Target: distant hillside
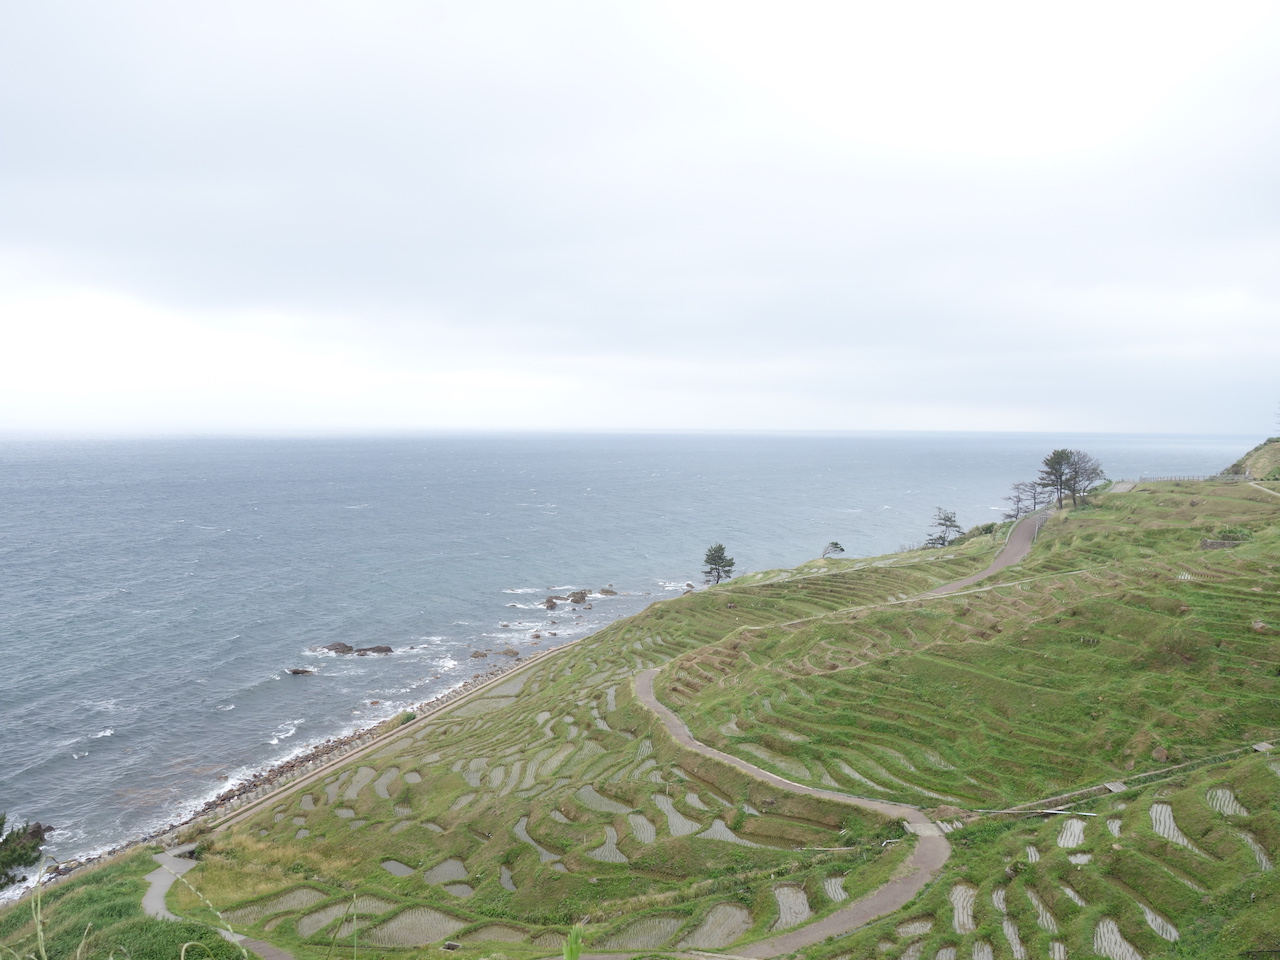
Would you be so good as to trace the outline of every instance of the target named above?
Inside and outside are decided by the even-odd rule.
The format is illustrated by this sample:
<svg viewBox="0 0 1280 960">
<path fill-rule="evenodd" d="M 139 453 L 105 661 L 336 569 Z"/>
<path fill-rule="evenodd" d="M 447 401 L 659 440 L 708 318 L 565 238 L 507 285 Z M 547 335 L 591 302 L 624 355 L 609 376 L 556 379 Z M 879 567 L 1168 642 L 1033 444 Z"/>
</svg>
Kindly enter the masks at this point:
<svg viewBox="0 0 1280 960">
<path fill-rule="evenodd" d="M 1236 475 L 1246 474 L 1255 479 L 1280 480 L 1280 437 L 1273 437 L 1254 448 L 1229 467 L 1225 472 Z"/>
</svg>

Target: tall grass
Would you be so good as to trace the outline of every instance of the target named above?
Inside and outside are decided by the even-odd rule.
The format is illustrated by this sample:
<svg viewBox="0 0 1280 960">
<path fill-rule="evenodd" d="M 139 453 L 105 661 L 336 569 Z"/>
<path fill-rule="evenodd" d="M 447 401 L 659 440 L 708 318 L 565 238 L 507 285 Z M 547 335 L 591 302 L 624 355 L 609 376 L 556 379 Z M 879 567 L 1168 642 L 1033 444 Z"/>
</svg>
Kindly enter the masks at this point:
<svg viewBox="0 0 1280 960">
<path fill-rule="evenodd" d="M 134 960 L 175 960 L 195 952 L 214 960 L 245 960 L 245 952 L 202 924 L 185 921 L 174 922 L 144 915 L 140 906 L 146 885 L 141 878 L 156 867 L 147 852 L 138 850 L 100 868 L 47 889 L 39 883 L 27 901 L 12 905 L 0 915 L 0 950 L 11 960 L 113 960 L 126 956 Z"/>
</svg>

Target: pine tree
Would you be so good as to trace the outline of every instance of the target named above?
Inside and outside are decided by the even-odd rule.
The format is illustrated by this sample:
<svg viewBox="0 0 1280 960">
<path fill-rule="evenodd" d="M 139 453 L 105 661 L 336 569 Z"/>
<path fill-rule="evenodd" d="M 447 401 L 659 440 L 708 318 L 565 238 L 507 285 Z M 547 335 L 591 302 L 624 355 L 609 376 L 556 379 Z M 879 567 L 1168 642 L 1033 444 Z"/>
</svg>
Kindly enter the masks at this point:
<svg viewBox="0 0 1280 960">
<path fill-rule="evenodd" d="M 963 529 L 957 521 L 955 511 L 949 511 L 939 506 L 935 513 L 934 522 L 930 525 L 937 529 L 937 533 L 927 538 L 925 542 L 925 547 L 944 547 L 962 533 Z"/>
<path fill-rule="evenodd" d="M 726 555 L 723 544 L 718 543 L 707 549 L 704 559 L 705 570 L 703 570 L 704 582 L 708 584 L 717 584 L 723 580 L 731 577 L 735 561 Z"/>
<path fill-rule="evenodd" d="M 36 823 L 13 828 L 5 832 L 6 815 L 0 812 L 0 890 L 28 878 L 17 875 L 16 870 L 36 864 L 40 858 L 45 836 L 52 828 Z"/>
<path fill-rule="evenodd" d="M 1072 450 L 1061 448 L 1053 451 L 1043 459 L 1041 469 L 1036 482 L 1039 487 L 1053 492 L 1060 510 L 1063 506 L 1063 502 L 1068 490 L 1068 480 Z"/>
</svg>

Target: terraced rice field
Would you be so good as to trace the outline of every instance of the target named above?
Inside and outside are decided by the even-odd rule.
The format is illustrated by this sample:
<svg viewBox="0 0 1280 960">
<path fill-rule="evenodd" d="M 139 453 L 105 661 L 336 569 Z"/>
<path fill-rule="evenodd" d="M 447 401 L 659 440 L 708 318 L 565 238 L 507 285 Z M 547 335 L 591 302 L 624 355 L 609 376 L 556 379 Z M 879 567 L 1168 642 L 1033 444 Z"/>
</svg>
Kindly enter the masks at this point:
<svg viewBox="0 0 1280 960">
<path fill-rule="evenodd" d="M 772 930 L 786 930 L 805 922 L 812 914 L 808 900 L 803 888 L 795 885 L 785 884 L 773 888 L 778 908 L 778 918 Z"/>
<path fill-rule="evenodd" d="M 371 945 L 386 947 L 416 947 L 438 942 L 451 936 L 466 926 L 465 922 L 442 912 L 426 907 L 411 907 L 392 918 L 364 932 L 364 940 Z"/>
<path fill-rule="evenodd" d="M 249 924 L 258 922 L 264 917 L 282 912 L 300 910 L 326 899 L 327 895 L 319 890 L 309 887 L 299 887 L 284 892 L 238 909 L 226 911 L 225 916 L 229 922 L 239 924 Z"/>
<path fill-rule="evenodd" d="M 772 904 L 751 923 L 790 925 L 834 909 L 840 897 L 822 897 L 811 907 L 803 890 L 810 877 L 818 890 L 834 872 L 858 891 L 861 865 L 906 854 L 858 839 L 882 828 L 881 820 L 836 803 L 786 796 L 713 762 L 681 754 L 649 712 L 635 704 L 629 679 L 638 668 L 656 665 L 723 633 L 742 619 L 742 605 L 709 593 L 685 598 L 695 613 L 671 632 L 661 608 L 576 645 L 573 660 L 551 659 L 481 692 L 478 709 L 454 710 L 416 722 L 310 790 L 264 809 L 228 841 L 252 836 L 264 843 L 253 855 L 280 850 L 281 834 L 304 823 L 305 836 L 287 855 L 325 877 L 344 876 L 391 891 L 402 912 L 364 924 L 360 938 L 374 946 L 410 945 L 436 933 L 447 937 L 499 909 L 530 948 L 547 923 L 563 929 L 575 916 L 557 905 L 562 898 L 641 896 L 674 891 L 718 868 Z M 857 601 L 865 591 L 856 577 L 834 581 L 826 574 L 812 578 L 815 594 L 747 602 L 759 619 L 806 614 Z M 878 585 L 894 582 L 926 587 L 979 561 L 964 558 L 874 573 Z M 225 874 L 228 895 L 220 905 L 244 910 L 248 927 L 268 913 L 244 900 L 234 860 L 212 857 L 205 872 Z M 690 903 L 710 925 L 695 938 L 709 942 L 738 931 L 741 913 L 726 905 L 712 914 L 717 891 L 712 884 L 705 907 Z M 592 936 L 597 945 L 621 935 L 623 913 Z M 681 921 L 672 933 L 694 938 L 697 923 Z M 848 851 L 806 855 L 807 848 Z"/>
<path fill-rule="evenodd" d="M 958 849 L 942 881 L 923 896 L 911 924 L 880 922 L 845 941 L 853 956 L 900 959 L 923 943 L 925 959 L 953 947 L 959 957 L 972 956 L 984 941 L 1011 958 L 1103 956 L 1149 959 L 1168 955 L 1195 928 L 1206 899 L 1218 892 L 1243 888 L 1256 897 L 1274 896 L 1270 869 L 1262 865 L 1241 833 L 1241 824 L 1267 839 L 1258 843 L 1269 861 L 1280 851 L 1280 782 L 1270 773 L 1268 757 L 1255 754 L 1120 796 L 1101 795 L 1088 800 L 1080 809 L 1100 816 L 1073 818 L 1086 824 L 1073 846 L 1059 846 L 1064 818 L 1051 816 L 1012 818 L 984 827 L 992 837 L 983 851 Z M 1166 837 L 1171 822 L 1190 847 Z M 1088 853 L 1085 864 L 1071 863 L 1072 854 Z M 1123 825 L 1118 835 L 1106 826 L 1109 820 Z M 1225 813 L 1220 808 L 1248 810 L 1249 814 Z M 1231 932 L 1215 930 L 1211 943 Z M 1200 956 L 1195 947 L 1178 955 Z M 1228 793 L 1235 805 L 1222 803 Z"/>
<path fill-rule="evenodd" d="M 696 928 L 677 944 L 680 949 L 714 950 L 726 948 L 748 931 L 752 924 L 751 912 L 744 906 L 737 904 L 720 903 L 713 906 Z"/>
<path fill-rule="evenodd" d="M 358 917 L 374 916 L 387 912 L 397 905 L 393 902 L 382 898 L 367 896 L 359 896 L 353 900 L 345 899 L 305 914 L 296 921 L 296 928 L 299 935 L 305 938 L 313 935 L 335 920 L 351 914 Z"/>
<path fill-rule="evenodd" d="M 617 933 L 605 940 L 601 947 L 607 950 L 648 950 L 657 949 L 667 944 L 681 926 L 681 919 L 673 917 L 650 917 L 631 923 Z"/>
<path fill-rule="evenodd" d="M 782 791 L 677 747 L 631 692 L 636 671 L 663 665 L 654 688 L 703 741 L 801 784 L 925 806 L 948 827 L 959 866 L 902 916 L 809 951 L 808 960 L 917 957 L 1086 955 L 1098 935 L 1108 950 L 1134 949 L 1148 960 L 1185 929 L 1201 898 L 1244 876 L 1263 875 L 1280 850 L 1275 794 L 1280 782 L 1264 757 L 1225 752 L 1272 735 L 1280 658 L 1280 577 L 1265 550 L 1199 551 L 1200 530 L 1186 530 L 1184 493 L 1131 508 L 1141 489 L 1046 526 L 1035 555 L 994 587 L 947 597 L 909 599 L 985 563 L 977 547 L 950 557 L 919 554 L 871 563 L 823 563 L 792 574 L 759 574 L 652 608 L 474 695 L 459 708 L 418 719 L 308 790 L 270 802 L 216 842 L 200 869 L 213 902 L 249 928 L 366 886 L 395 906 L 359 932 L 373 946 L 414 946 L 499 924 L 517 952 L 545 949 L 579 916 L 590 912 L 589 947 L 644 950 L 720 940 L 748 943 L 828 915 L 886 879 L 911 848 L 898 826 L 843 805 Z M 1101 816 L 972 822 L 965 809 L 1010 806 L 1096 786 L 1081 802 Z M 1261 525 L 1264 507 L 1232 488 L 1206 497 L 1209 521 Z M 1188 761 L 1220 764 L 1169 775 L 1162 770 Z M 1119 779 L 1134 788 L 1112 798 L 1099 785 Z M 311 905 L 278 899 L 312 889 Z"/>
<path fill-rule="evenodd" d="M 1180 760 L 1212 755 L 1274 729 L 1279 655 L 1272 628 L 1254 629 L 1253 623 L 1280 625 L 1280 584 L 1267 554 L 1199 550 L 1199 533 L 1155 516 L 1132 525 L 1134 495 L 1108 498 L 1070 523 L 1050 523 L 1033 558 L 1002 577 L 1018 582 L 975 593 L 849 611 L 778 628 L 742 628 L 728 638 L 678 657 L 660 674 L 659 697 L 682 713 L 698 739 L 792 779 L 817 786 L 830 779 L 846 790 L 928 805 L 940 801 L 963 807 L 1002 807 L 1082 785 L 1125 778 L 1161 766 L 1150 754 L 1162 739 L 1180 746 Z M 1197 506 L 1211 518 L 1272 522 L 1275 508 L 1225 485 Z M 1227 697 L 1235 719 L 1207 738 L 1197 719 Z M 1144 555 L 1158 548 L 1180 551 L 1156 561 Z"/>
</svg>

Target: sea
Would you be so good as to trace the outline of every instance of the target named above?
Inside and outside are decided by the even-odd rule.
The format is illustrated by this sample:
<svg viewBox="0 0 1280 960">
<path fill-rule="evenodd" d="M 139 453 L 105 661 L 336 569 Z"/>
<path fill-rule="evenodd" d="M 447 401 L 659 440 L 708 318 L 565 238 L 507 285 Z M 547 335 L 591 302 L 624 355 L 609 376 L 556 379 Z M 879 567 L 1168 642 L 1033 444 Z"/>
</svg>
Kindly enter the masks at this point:
<svg viewBox="0 0 1280 960">
<path fill-rule="evenodd" d="M 1034 478 L 1042 458 L 1055 447 L 1079 448 L 1098 457 L 1111 478 L 1217 473 L 1261 437 L 1098 434 L 865 433 L 833 435 L 452 435 L 351 439 L 172 439 L 0 440 L 0 809 L 13 825 L 33 820 L 55 826 L 46 852 L 60 860 L 88 858 L 183 819 L 210 799 L 258 771 L 441 695 L 500 662 L 507 647 L 526 654 L 581 638 L 656 601 L 701 587 L 701 561 L 708 547 L 721 542 L 740 573 L 792 566 L 816 557 L 834 540 L 852 557 L 877 555 L 922 542 L 937 507 L 953 510 L 964 527 L 1000 518 L 1011 483 Z M 357 657 L 323 650 L 334 643 L 392 647 L 390 655 Z M 589 590 L 588 605 L 543 607 L 547 596 Z"/>
</svg>

